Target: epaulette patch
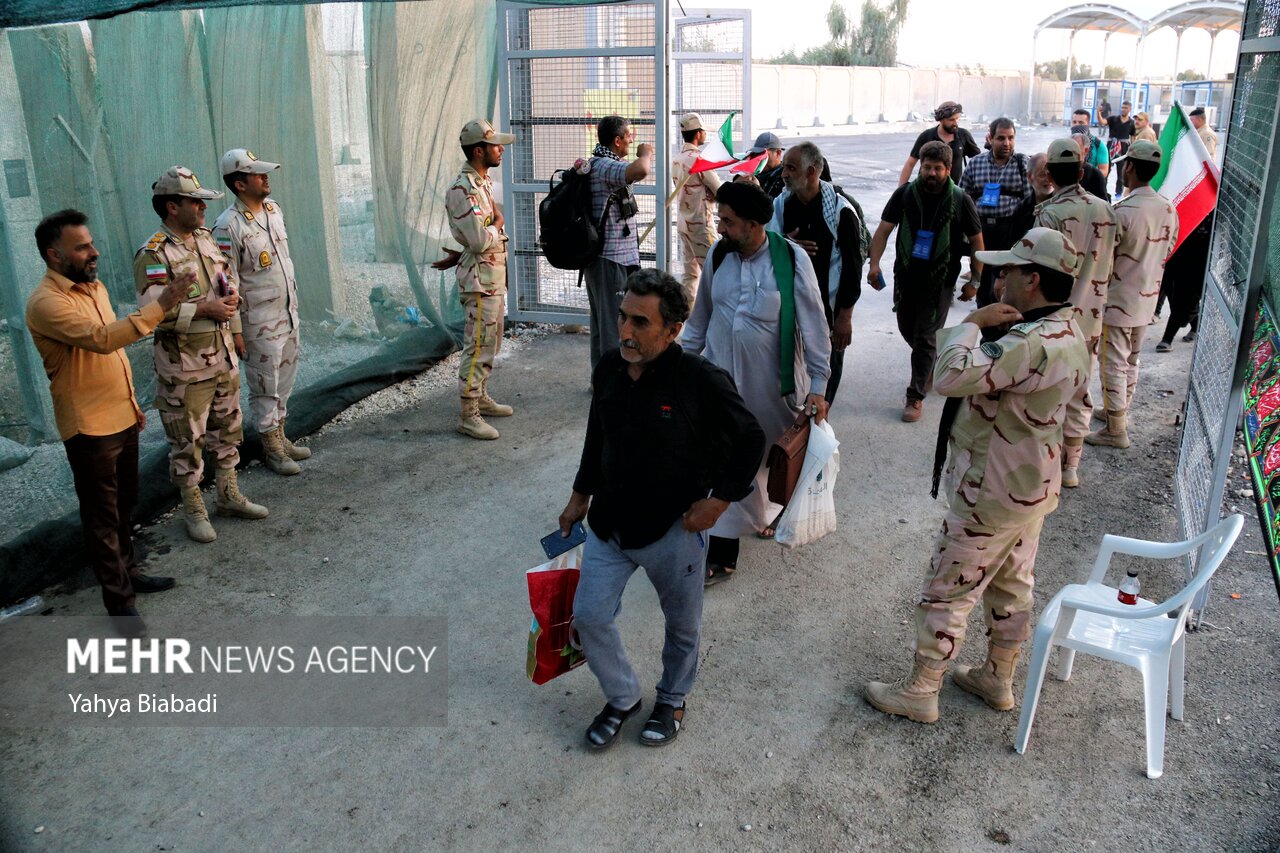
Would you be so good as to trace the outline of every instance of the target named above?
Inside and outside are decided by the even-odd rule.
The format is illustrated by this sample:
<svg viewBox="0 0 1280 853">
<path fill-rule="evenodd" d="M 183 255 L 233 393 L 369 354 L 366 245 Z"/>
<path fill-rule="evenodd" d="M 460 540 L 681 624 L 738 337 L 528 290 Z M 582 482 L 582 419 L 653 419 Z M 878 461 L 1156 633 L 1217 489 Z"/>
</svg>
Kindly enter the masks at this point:
<svg viewBox="0 0 1280 853">
<path fill-rule="evenodd" d="M 1001 344 L 995 341 L 983 343 L 980 349 L 984 354 L 993 359 L 999 359 L 1003 353 L 1003 348 Z"/>
<path fill-rule="evenodd" d="M 246 221 L 250 222 L 254 221 L 254 217 L 252 213 L 246 210 L 241 212 Z"/>
<path fill-rule="evenodd" d="M 1017 324 L 1011 327 L 1010 332 L 1018 334 L 1024 337 L 1026 336 L 1039 325 L 1040 321 L 1036 320 L 1037 321 L 1026 322 Z"/>
<path fill-rule="evenodd" d="M 264 204 L 266 209 L 269 213 L 274 213 L 275 209 L 273 205 L 269 202 Z"/>
</svg>

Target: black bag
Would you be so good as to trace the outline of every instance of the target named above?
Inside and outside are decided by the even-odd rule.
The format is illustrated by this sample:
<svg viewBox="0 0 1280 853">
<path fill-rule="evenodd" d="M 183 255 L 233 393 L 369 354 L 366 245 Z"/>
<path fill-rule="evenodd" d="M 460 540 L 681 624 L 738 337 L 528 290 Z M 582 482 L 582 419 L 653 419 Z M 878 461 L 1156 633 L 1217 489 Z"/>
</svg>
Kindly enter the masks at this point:
<svg viewBox="0 0 1280 853">
<path fill-rule="evenodd" d="M 549 182 L 549 193 L 539 205 L 539 244 L 549 264 L 560 269 L 581 270 L 590 265 L 600 254 L 603 244 L 603 223 L 608 211 L 608 204 L 598 224 L 592 216 L 592 194 L 590 177 L 571 168 L 554 172 Z"/>
</svg>

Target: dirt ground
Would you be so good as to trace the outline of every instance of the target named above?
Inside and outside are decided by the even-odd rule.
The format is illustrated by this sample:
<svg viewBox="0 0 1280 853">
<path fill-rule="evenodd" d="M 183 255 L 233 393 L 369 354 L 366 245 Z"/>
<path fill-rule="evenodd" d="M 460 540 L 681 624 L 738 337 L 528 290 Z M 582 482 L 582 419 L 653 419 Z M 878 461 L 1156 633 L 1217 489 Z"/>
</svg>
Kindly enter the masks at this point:
<svg viewBox="0 0 1280 853">
<path fill-rule="evenodd" d="M 1189 637 L 1186 721 L 1169 721 L 1164 778 L 1146 780 L 1140 681 L 1135 672 L 1097 659 L 1079 658 L 1071 682 L 1047 681 L 1027 755 L 1012 752 L 1017 713 L 997 714 L 947 681 L 938 725 L 924 726 L 880 715 L 860 697 L 866 680 L 900 675 L 908 666 L 911 610 L 944 507 L 926 494 L 939 402 L 931 398 L 918 425 L 898 420 L 908 358 L 884 296 L 868 292 L 855 315 L 855 339 L 832 420 L 842 443 L 838 533 L 795 553 L 761 541 L 747 542 L 737 576 L 707 594 L 701 667 L 684 732 L 667 750 L 642 749 L 635 720 L 612 751 L 593 755 L 582 746 L 582 730 L 603 703 L 586 667 L 540 687 L 523 676 L 529 610 L 523 571 L 539 562 L 538 538 L 554 526 L 576 467 L 588 400 L 586 335 L 550 335 L 528 342 L 501 364 L 492 387 L 518 409 L 494 444 L 455 437 L 453 392 L 447 385 L 412 409 L 328 428 L 300 478 L 278 478 L 255 466 L 241 478 L 246 492 L 273 510 L 265 522 L 218 521 L 219 540 L 208 547 L 188 542 L 173 518 L 148 528 L 151 573 L 177 576 L 177 590 L 142 601 L 145 613 L 172 619 L 213 610 L 236 614 L 445 614 L 450 623 L 449 725 L 445 728 L 0 730 L 0 849 L 102 851 L 606 849 L 1228 850 L 1274 849 L 1280 840 L 1275 692 L 1276 594 L 1253 518 L 1218 578 L 1205 629 Z M 1082 485 L 1047 522 L 1038 565 L 1037 606 L 1064 584 L 1083 578 L 1103 532 L 1171 539 L 1176 529 L 1168 495 L 1176 457 L 1176 426 L 1191 346 L 1158 356 L 1148 341 L 1131 451 L 1086 450 Z M 657 682 L 661 636 L 656 596 L 641 576 L 625 594 L 621 629 L 646 686 Z M 1177 587 L 1177 570 L 1143 566 L 1144 594 L 1162 598 Z M 94 589 L 55 596 L 56 608 L 89 613 L 101 607 Z M 978 617 L 961 660 L 975 663 L 983 651 Z"/>
</svg>

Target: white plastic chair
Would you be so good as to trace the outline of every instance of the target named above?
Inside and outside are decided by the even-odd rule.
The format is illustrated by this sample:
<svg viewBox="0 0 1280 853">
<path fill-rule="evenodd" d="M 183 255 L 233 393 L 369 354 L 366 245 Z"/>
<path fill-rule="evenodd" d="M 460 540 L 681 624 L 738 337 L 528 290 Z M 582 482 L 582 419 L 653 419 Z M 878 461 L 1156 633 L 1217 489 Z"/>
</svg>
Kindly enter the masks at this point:
<svg viewBox="0 0 1280 853">
<path fill-rule="evenodd" d="M 1057 593 L 1045 609 L 1036 628 L 1015 748 L 1020 755 L 1025 752 L 1052 646 L 1062 646 L 1056 678 L 1065 681 L 1069 679 L 1076 650 L 1132 666 L 1143 674 L 1144 688 L 1148 777 L 1154 779 L 1162 775 L 1165 732 L 1165 713 L 1172 686 L 1172 717 L 1183 720 L 1184 705 L 1185 625 L 1192 599 L 1219 567 L 1242 529 L 1243 516 L 1235 513 L 1197 537 L 1180 542 L 1160 543 L 1105 534 L 1087 583 L 1068 585 Z M 1167 560 L 1191 553 L 1200 548 L 1199 560 L 1191 580 L 1180 592 L 1159 605 L 1142 597 L 1134 606 L 1117 603 L 1117 590 L 1101 582 L 1115 553 Z"/>
</svg>

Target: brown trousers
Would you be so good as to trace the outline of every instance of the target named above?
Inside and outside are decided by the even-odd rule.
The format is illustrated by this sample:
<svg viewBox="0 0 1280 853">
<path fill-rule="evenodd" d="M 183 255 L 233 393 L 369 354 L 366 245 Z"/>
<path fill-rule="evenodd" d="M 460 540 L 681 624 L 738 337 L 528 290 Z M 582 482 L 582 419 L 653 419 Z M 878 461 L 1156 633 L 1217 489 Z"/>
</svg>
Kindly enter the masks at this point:
<svg viewBox="0 0 1280 853">
<path fill-rule="evenodd" d="M 83 536 L 91 567 L 101 586 L 104 604 L 109 614 L 117 614 L 134 605 L 135 596 L 130 575 L 136 571 L 132 537 L 132 517 L 138 494 L 138 428 L 134 426 L 113 435 L 103 436 L 76 435 L 64 442 L 78 497 Z"/>
</svg>

